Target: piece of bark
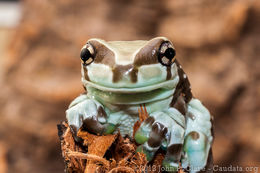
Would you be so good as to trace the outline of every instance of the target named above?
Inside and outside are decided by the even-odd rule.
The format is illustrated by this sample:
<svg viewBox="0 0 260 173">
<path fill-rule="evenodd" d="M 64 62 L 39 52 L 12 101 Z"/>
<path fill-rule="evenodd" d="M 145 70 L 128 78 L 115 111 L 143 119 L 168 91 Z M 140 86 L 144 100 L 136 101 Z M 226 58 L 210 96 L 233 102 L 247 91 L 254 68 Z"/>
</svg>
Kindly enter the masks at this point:
<svg viewBox="0 0 260 173">
<path fill-rule="evenodd" d="M 84 141 L 84 145 L 88 147 L 88 154 L 94 155 L 103 158 L 103 157 L 116 138 L 117 136 L 118 135 L 113 135 L 99 136 L 91 134 L 87 132 L 82 131 L 78 131 L 78 136 L 82 138 Z M 84 173 L 95 173 L 96 170 L 98 166 L 93 160 L 88 160 L 87 163 Z M 103 166 L 107 167 L 105 168 L 109 170 L 110 164 L 104 164 Z"/>
<path fill-rule="evenodd" d="M 94 135 L 84 131 L 79 130 L 78 136 L 84 139 L 83 146 L 75 142 L 71 132 L 71 130 L 65 122 L 62 122 L 58 127 L 61 144 L 62 155 L 64 159 L 66 167 L 65 170 L 68 173 L 84 173 L 95 172 L 99 173 L 108 172 L 128 172 L 140 172 L 146 167 L 147 163 L 146 159 L 144 155 L 140 153 L 135 153 L 136 147 L 137 147 L 134 141 L 133 141 L 128 137 L 123 138 L 120 133 L 113 135 L 100 136 Z M 111 149 L 113 154 L 112 153 L 111 158 L 102 158 L 109 149 Z M 111 146 L 114 142 L 115 146 Z"/>
<path fill-rule="evenodd" d="M 85 165 L 85 160 L 75 157 L 69 157 L 68 153 L 71 152 L 75 152 L 82 153 L 83 151 L 83 149 L 77 144 L 75 142 L 70 129 L 68 126 L 68 124 L 64 122 L 62 122 L 62 123 L 58 125 L 58 131 L 59 137 L 61 141 L 61 146 L 62 156 L 63 156 L 66 168 L 65 168 L 67 173 L 71 173 L 78 172 L 80 173 L 84 171 Z"/>
<path fill-rule="evenodd" d="M 116 140 L 116 145 L 114 150 L 113 157 L 118 164 L 121 165 L 125 162 L 130 158 L 132 157 L 135 152 L 136 148 L 136 145 L 128 138 L 124 138 L 120 135 L 119 134 L 117 141 Z"/>
</svg>

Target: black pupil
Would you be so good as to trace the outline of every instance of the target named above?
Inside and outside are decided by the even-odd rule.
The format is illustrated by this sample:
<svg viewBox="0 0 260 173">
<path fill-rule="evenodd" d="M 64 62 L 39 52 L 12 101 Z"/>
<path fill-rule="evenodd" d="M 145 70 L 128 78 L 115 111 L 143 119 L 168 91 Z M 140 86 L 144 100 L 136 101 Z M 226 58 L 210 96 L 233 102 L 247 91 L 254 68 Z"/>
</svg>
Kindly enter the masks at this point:
<svg viewBox="0 0 260 173">
<path fill-rule="evenodd" d="M 84 48 L 81 52 L 80 56 L 83 62 L 86 62 L 91 56 L 91 55 L 90 51 L 86 48 Z"/>
<path fill-rule="evenodd" d="M 166 52 L 165 50 L 164 56 L 171 60 L 173 59 L 173 58 L 176 54 L 175 50 L 172 48 L 168 48 L 167 50 L 166 48 Z"/>
</svg>

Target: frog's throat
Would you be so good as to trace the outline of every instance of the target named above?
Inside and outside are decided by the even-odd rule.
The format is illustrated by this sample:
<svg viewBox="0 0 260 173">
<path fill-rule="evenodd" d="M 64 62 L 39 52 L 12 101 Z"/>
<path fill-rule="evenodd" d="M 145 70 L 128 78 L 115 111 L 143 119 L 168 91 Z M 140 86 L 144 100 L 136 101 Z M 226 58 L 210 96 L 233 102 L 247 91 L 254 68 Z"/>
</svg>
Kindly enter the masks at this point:
<svg viewBox="0 0 260 173">
<path fill-rule="evenodd" d="M 99 101 L 114 104 L 139 104 L 152 102 L 169 98 L 169 97 L 173 96 L 176 87 L 179 81 L 179 77 L 177 75 L 174 79 L 170 80 L 164 82 L 149 86 L 136 88 L 111 88 L 99 85 L 86 80 L 82 79 L 84 86 L 87 88 L 88 96 Z"/>
</svg>

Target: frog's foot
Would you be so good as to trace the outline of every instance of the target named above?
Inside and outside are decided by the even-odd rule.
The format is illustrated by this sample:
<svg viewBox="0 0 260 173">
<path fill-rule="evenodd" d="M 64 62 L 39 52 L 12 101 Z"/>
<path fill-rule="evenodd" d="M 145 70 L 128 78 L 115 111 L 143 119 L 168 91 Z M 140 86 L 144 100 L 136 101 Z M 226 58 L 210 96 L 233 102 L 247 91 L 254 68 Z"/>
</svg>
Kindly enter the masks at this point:
<svg viewBox="0 0 260 173">
<path fill-rule="evenodd" d="M 79 139 L 76 134 L 81 127 L 89 132 L 100 135 L 100 134 L 109 133 L 112 131 L 114 126 L 106 123 L 107 121 L 107 115 L 102 105 L 95 100 L 86 98 L 88 99 L 82 99 L 76 103 L 72 104 L 66 112 L 66 117 L 68 121 L 68 123 L 71 128 L 75 138 L 75 140 L 79 141 Z"/>
<path fill-rule="evenodd" d="M 175 109 L 172 108 L 168 110 L 163 112 L 155 112 L 143 122 L 141 126 L 138 130 L 135 135 L 135 139 L 137 143 L 142 144 L 142 145 L 138 147 L 137 151 L 141 151 L 141 152 L 145 153 L 148 161 L 152 160 L 155 153 L 160 147 L 163 149 L 167 150 L 163 164 L 164 168 L 169 172 L 177 172 L 183 148 L 185 130 L 184 125 L 184 120 L 183 116 Z"/>
<path fill-rule="evenodd" d="M 154 118 L 153 117 L 149 117 L 143 124 L 143 126 L 141 126 L 140 130 L 138 130 L 135 136 L 136 141 L 139 143 L 144 143 L 137 148 L 137 152 L 141 152 L 145 154 L 148 161 L 150 161 L 153 159 L 155 152 L 159 149 L 161 145 L 163 140 L 166 138 L 166 134 L 168 130 L 164 125 L 158 122 L 154 122 Z M 150 133 L 146 133 L 149 131 L 150 131 Z"/>
<path fill-rule="evenodd" d="M 211 117 L 209 111 L 202 105 L 200 101 L 196 99 L 193 99 L 189 102 L 188 107 L 188 113 L 193 116 L 187 118 L 187 124 L 185 137 L 184 148 L 184 156 L 182 159 L 182 167 L 184 168 L 188 168 L 189 166 L 190 172 L 197 172 L 202 169 L 203 169 L 207 166 L 207 162 L 209 157 L 209 153 L 212 143 L 213 138 L 212 135 L 212 130 Z"/>
<path fill-rule="evenodd" d="M 176 172 L 178 171 L 179 163 L 181 159 L 181 156 L 183 149 L 184 135 L 185 131 L 183 127 L 176 123 L 174 125 L 171 130 L 170 136 L 170 140 L 167 148 L 167 152 L 163 161 L 163 165 L 166 171 L 169 172 Z"/>
<path fill-rule="evenodd" d="M 208 153 L 209 149 L 207 136 L 201 132 L 192 131 L 185 137 L 184 150 L 185 151 L 191 172 L 195 172 L 204 168 L 206 165 L 208 158 Z"/>
</svg>

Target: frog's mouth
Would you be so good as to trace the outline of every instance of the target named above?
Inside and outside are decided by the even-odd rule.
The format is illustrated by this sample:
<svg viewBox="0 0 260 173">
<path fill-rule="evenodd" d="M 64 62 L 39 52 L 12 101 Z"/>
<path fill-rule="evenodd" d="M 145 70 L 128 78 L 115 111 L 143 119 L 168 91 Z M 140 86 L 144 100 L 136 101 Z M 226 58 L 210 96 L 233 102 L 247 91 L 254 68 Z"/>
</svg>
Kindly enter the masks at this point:
<svg viewBox="0 0 260 173">
<path fill-rule="evenodd" d="M 83 80 L 84 86 L 86 86 L 87 87 L 88 95 L 102 102 L 104 102 L 116 104 L 138 104 L 151 102 L 171 97 L 174 93 L 179 80 L 179 78 L 177 75 L 174 79 L 170 80 L 160 83 L 148 86 L 136 88 L 111 88 L 103 86 L 93 83 L 89 81 Z"/>
<path fill-rule="evenodd" d="M 169 90 L 174 89 L 177 85 L 179 81 L 179 77 L 177 76 L 171 80 L 168 80 L 160 83 L 147 86 L 142 87 L 130 88 L 115 88 L 104 86 L 94 83 L 90 81 L 88 81 L 83 78 L 82 79 L 83 85 L 87 87 L 89 86 L 97 89 L 103 91 L 119 93 L 127 93 L 125 94 L 133 93 L 131 94 L 136 93 L 147 92 L 155 90 L 160 88 L 169 89 Z"/>
</svg>

